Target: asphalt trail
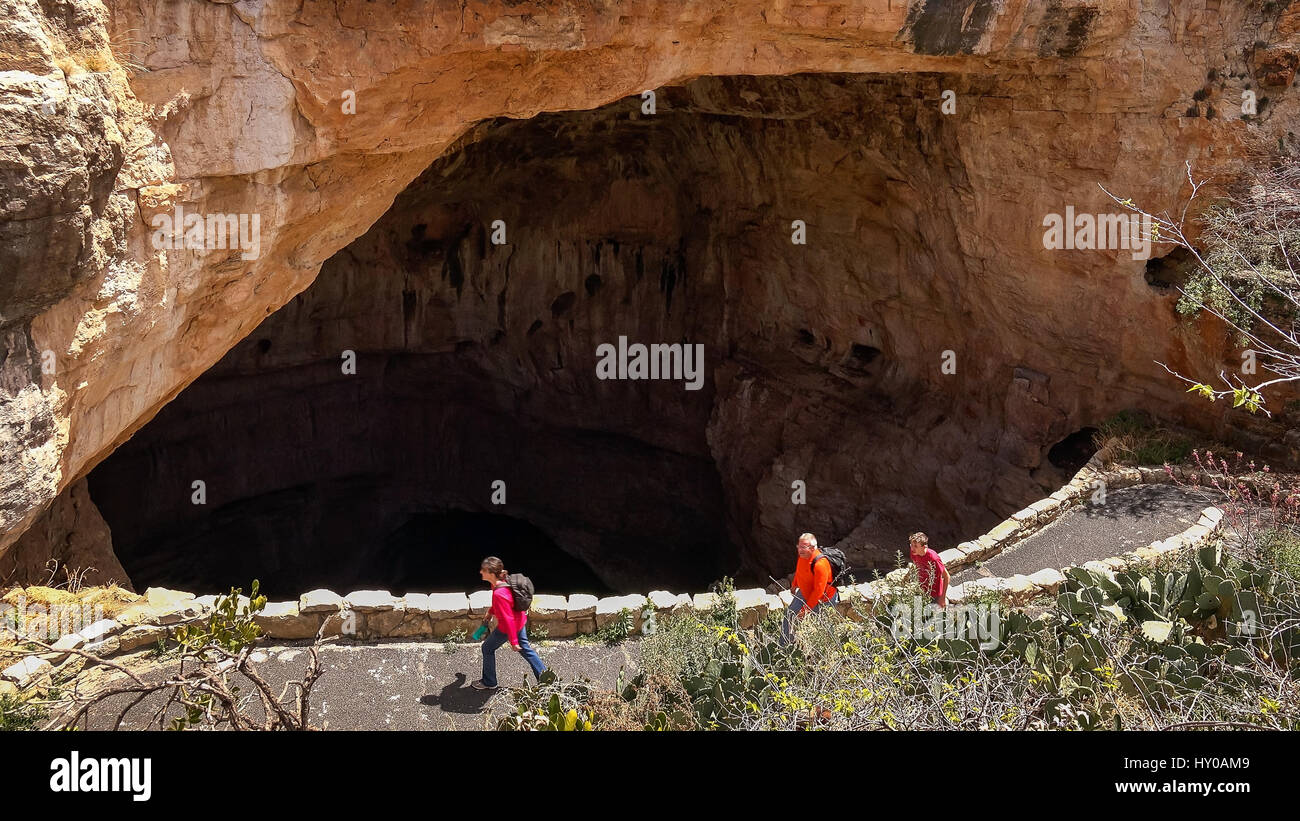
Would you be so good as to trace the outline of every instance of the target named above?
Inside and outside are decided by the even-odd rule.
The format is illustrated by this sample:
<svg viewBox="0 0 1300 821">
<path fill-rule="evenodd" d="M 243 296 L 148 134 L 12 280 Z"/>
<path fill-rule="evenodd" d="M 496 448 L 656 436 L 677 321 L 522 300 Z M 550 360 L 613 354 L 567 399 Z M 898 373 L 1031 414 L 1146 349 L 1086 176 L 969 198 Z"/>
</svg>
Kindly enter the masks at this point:
<svg viewBox="0 0 1300 821">
<path fill-rule="evenodd" d="M 1060 568 L 1119 555 L 1172 536 L 1195 524 L 1204 508 L 1213 503 L 1207 494 L 1167 484 L 1137 486 L 1109 491 L 1104 504 L 1085 504 L 1072 509 L 1042 530 L 977 567 L 971 567 L 953 574 L 953 585 L 985 577 L 1008 577 L 1018 574 L 1028 575 L 1046 568 Z"/>
<path fill-rule="evenodd" d="M 489 704 L 495 694 L 472 689 L 468 684 L 481 676 L 479 644 L 461 645 L 449 654 L 435 641 L 372 644 L 330 644 L 320 650 L 324 672 L 314 687 L 312 702 L 313 725 L 326 729 L 349 730 L 480 730 L 495 726 L 486 709 L 499 706 L 505 699 Z M 544 662 L 566 681 L 583 677 L 613 689 L 621 668 L 634 669 L 638 657 L 636 640 L 611 647 L 603 645 L 579 645 L 571 641 L 555 641 L 538 648 Z M 308 659 L 304 647 L 280 644 L 259 647 L 254 659 L 261 674 L 278 693 L 286 681 L 301 677 Z M 532 675 L 525 661 L 506 647 L 497 651 L 498 680 L 505 687 L 519 684 Z M 131 699 L 124 696 L 104 703 L 91 711 L 88 729 L 112 729 L 119 712 Z M 145 729 L 163 702 L 155 697 L 129 709 L 121 729 Z M 154 663 L 144 677 L 150 681 L 159 680 L 176 665 Z M 172 708 L 168 715 L 180 715 L 180 711 Z M 242 689 L 252 693 L 251 682 Z"/>
</svg>

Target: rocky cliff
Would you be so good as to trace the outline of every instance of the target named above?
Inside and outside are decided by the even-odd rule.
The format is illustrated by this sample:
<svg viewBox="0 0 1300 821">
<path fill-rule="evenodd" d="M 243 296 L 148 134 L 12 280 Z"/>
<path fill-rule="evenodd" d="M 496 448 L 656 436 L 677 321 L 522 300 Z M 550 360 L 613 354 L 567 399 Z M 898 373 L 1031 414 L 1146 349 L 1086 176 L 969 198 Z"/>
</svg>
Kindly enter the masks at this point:
<svg viewBox="0 0 1300 821">
<path fill-rule="evenodd" d="M 1260 447 L 1282 440 L 1279 427 L 1244 425 L 1190 399 L 1154 363 L 1202 373 L 1239 360 L 1219 328 L 1176 321 L 1172 293 L 1147 282 L 1147 262 L 1126 251 L 1048 251 L 1042 240 L 1045 214 L 1116 210 L 1099 185 L 1161 211 L 1182 206 L 1188 171 L 1229 180 L 1258 145 L 1293 145 L 1299 3 L 1077 2 L 686 3 L 116 2 L 0 0 L 0 330 L 6 341 L 0 372 L 0 550 L 214 364 L 206 402 L 175 411 L 135 453 L 172 453 L 169 465 L 117 475 L 115 507 L 134 495 L 141 510 L 176 510 L 197 464 L 223 448 L 266 452 L 252 434 L 194 444 L 192 415 L 224 407 L 239 420 L 271 389 L 301 388 L 300 402 L 266 410 L 266 426 L 288 429 L 341 390 L 401 398 L 401 379 L 359 390 L 326 378 L 320 364 L 350 349 L 409 379 L 406 396 L 454 395 L 440 424 L 460 465 L 501 426 L 467 420 L 525 411 L 547 453 L 571 452 L 574 467 L 609 458 L 585 514 L 540 485 L 526 514 L 543 523 L 575 522 L 568 547 L 621 584 L 645 569 L 593 535 L 642 531 L 666 504 L 695 499 L 700 534 L 721 533 L 753 568 L 769 567 L 795 527 L 850 538 L 880 554 L 860 528 L 906 529 L 918 504 L 946 536 L 980 527 L 1059 479 L 1046 455 L 1056 441 L 1120 408 L 1136 406 Z M 595 346 L 620 334 L 705 343 L 710 358 L 707 390 L 618 395 L 622 387 L 593 381 Z M 253 473 L 225 462 L 242 499 L 261 495 L 330 465 L 344 474 L 407 447 L 399 413 L 374 449 Z M 215 250 L 154 236 L 160 219 L 185 213 L 257 218 L 256 246 Z M 666 479 L 643 511 L 610 523 L 591 510 L 629 508 L 603 477 L 632 469 L 638 458 L 661 461 Z M 573 430 L 607 433 L 618 445 L 582 451 Z M 792 481 L 808 483 L 809 505 L 791 505 Z M 505 437 L 480 453 L 517 453 L 521 444 Z M 487 241 L 493 219 L 506 222 L 507 245 Z M 42 533 L 76 528 L 52 511 Z M 655 114 L 642 110 L 644 90 L 658 90 Z M 1244 92 L 1259 99 L 1255 116 L 1242 116 Z M 792 243 L 793 221 L 806 223 L 806 244 Z"/>
</svg>

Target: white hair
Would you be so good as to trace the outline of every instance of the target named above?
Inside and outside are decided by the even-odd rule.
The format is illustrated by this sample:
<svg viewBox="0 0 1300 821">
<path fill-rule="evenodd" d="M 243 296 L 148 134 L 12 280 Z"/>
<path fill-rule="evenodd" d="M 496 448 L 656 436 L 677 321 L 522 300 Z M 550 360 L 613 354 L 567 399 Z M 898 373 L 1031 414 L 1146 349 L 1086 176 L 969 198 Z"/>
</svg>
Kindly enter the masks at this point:
<svg viewBox="0 0 1300 821">
<path fill-rule="evenodd" d="M 814 534 L 806 532 L 799 537 L 799 543 L 806 543 L 813 547 L 817 547 L 817 540 Z"/>
</svg>

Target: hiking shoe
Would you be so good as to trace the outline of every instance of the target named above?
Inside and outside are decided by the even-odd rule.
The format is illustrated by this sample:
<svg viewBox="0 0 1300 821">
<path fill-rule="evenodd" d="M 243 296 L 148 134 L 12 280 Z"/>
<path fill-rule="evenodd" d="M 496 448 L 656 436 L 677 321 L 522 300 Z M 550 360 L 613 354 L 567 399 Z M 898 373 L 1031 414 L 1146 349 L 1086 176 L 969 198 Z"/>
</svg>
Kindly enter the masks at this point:
<svg viewBox="0 0 1300 821">
<path fill-rule="evenodd" d="M 477 690 L 494 690 L 499 688 L 495 685 L 487 685 L 480 679 L 471 683 L 471 687 Z"/>
</svg>

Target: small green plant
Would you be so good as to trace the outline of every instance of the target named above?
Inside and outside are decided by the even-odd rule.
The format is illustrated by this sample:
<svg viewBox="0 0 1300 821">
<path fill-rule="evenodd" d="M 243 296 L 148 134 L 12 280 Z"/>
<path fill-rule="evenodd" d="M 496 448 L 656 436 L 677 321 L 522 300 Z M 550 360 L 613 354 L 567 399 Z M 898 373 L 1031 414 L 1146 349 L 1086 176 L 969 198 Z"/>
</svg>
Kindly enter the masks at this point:
<svg viewBox="0 0 1300 821">
<path fill-rule="evenodd" d="M 724 576 L 722 580 L 713 584 L 711 588 L 714 595 L 714 603 L 712 608 L 709 612 L 709 617 L 713 623 L 734 629 L 738 629 L 738 608 L 735 593 L 734 579 Z"/>
<path fill-rule="evenodd" d="M 760 634 L 769 635 L 779 635 L 782 626 L 785 612 L 777 610 L 771 610 L 760 620 L 757 629 Z"/>
<path fill-rule="evenodd" d="M 465 629 L 459 627 L 450 631 L 443 639 L 442 651 L 446 654 L 455 654 L 461 645 L 468 642 L 468 635 Z"/>
<path fill-rule="evenodd" d="M 255 614 L 263 609 L 267 601 L 266 597 L 260 594 L 260 583 L 254 579 L 249 598 L 243 599 L 239 588 L 232 588 L 230 593 L 216 601 L 206 623 L 186 624 L 177 628 L 173 637 L 184 653 L 201 653 L 207 646 L 213 646 L 233 655 L 254 643 L 261 636 L 261 630 L 254 621 Z"/>
<path fill-rule="evenodd" d="M 615 618 L 591 634 L 580 635 L 576 637 L 575 644 L 586 646 L 603 644 L 609 646 L 617 645 L 631 636 L 635 631 L 635 619 L 630 609 L 624 607 Z"/>
<path fill-rule="evenodd" d="M 248 599 L 243 599 L 240 588 L 232 588 L 229 594 L 217 600 L 206 623 L 180 625 L 173 635 L 181 653 L 203 661 L 211 662 L 221 655 L 239 656 L 261 636 L 261 630 L 254 621 L 254 615 L 263 609 L 267 601 L 266 597 L 260 594 L 260 582 L 254 579 Z M 197 682 L 178 684 L 178 699 L 184 706 L 184 715 L 173 718 L 168 728 L 179 731 L 203 724 L 220 706 L 210 689 Z M 240 688 L 231 685 L 230 691 L 233 696 L 238 696 Z"/>
<path fill-rule="evenodd" d="M 509 690 L 513 701 L 513 709 L 498 721 L 498 729 L 520 731 L 589 731 L 593 729 L 593 715 L 590 704 L 593 689 L 588 681 L 583 680 L 571 683 L 559 682 L 553 672 L 547 670 L 536 685 L 527 685 Z"/>
<path fill-rule="evenodd" d="M 1291 528 L 1275 527 L 1264 530 L 1257 537 L 1256 548 L 1263 563 L 1270 569 L 1292 579 L 1300 579 L 1300 533 Z"/>
<path fill-rule="evenodd" d="M 1094 438 L 1094 443 L 1103 462 L 1128 465 L 1152 465 L 1177 464 L 1186 460 L 1192 451 L 1192 442 L 1187 438 L 1173 431 L 1159 426 L 1146 414 L 1132 411 L 1121 411 L 1100 424 Z"/>
<path fill-rule="evenodd" d="M 158 639 L 150 649 L 147 656 L 152 659 L 159 660 L 175 656 L 178 650 L 178 646 L 169 643 L 166 637 Z"/>
<path fill-rule="evenodd" d="M 989 608 L 1001 604 L 1001 591 L 988 586 L 976 585 L 977 586 L 964 588 L 969 591 L 965 597 L 963 604 Z M 928 596 L 925 601 L 929 601 Z"/>
<path fill-rule="evenodd" d="M 25 700 L 10 694 L 0 694 L 0 731 L 10 731 L 33 730 L 38 729 L 42 721 L 46 719 L 49 712 L 39 705 L 28 704 Z"/>
<path fill-rule="evenodd" d="M 549 639 L 549 631 L 543 624 L 532 624 L 530 623 L 527 628 L 528 637 L 531 643 L 537 644 L 541 644 L 545 642 Z"/>
</svg>

